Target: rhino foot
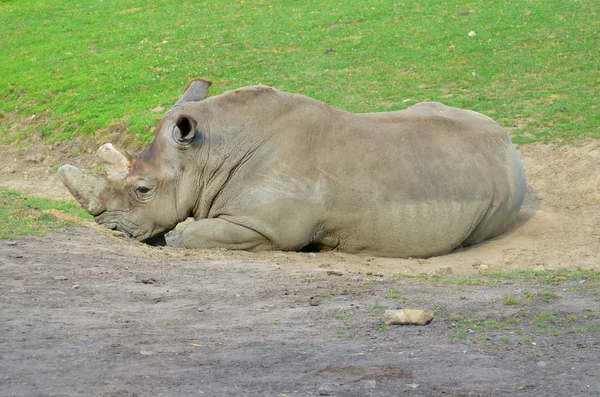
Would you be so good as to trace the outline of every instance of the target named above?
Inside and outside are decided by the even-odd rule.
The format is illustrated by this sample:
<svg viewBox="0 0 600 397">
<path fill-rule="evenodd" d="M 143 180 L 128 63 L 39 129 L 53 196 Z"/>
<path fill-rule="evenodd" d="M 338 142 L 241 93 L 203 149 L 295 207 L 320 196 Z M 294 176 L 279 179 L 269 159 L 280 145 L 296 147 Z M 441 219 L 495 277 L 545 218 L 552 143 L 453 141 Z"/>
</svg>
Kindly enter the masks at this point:
<svg viewBox="0 0 600 397">
<path fill-rule="evenodd" d="M 239 250 L 257 251 L 270 250 L 274 249 L 271 242 L 263 235 L 251 229 L 225 220 L 220 218 L 214 218 L 210 219 L 202 219 L 191 223 L 186 226 L 182 234 L 184 247 L 194 249 L 210 249 L 221 248 Z"/>
</svg>

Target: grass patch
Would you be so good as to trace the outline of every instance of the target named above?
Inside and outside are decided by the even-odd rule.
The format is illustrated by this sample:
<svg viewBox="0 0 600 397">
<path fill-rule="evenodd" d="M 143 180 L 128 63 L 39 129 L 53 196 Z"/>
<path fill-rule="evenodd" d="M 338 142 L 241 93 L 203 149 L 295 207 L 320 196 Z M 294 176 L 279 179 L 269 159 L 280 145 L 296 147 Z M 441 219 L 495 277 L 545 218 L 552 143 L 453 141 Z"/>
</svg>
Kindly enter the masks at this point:
<svg viewBox="0 0 600 397">
<path fill-rule="evenodd" d="M 591 281 L 600 281 L 600 271 L 594 270 L 584 270 L 579 268 L 574 270 L 565 269 L 551 270 L 519 270 L 496 272 L 482 272 L 481 275 L 491 279 L 514 280 L 537 280 L 540 284 L 559 285 L 567 281 L 578 281 L 582 280 Z"/>
<path fill-rule="evenodd" d="M 519 304 L 519 300 L 516 298 L 508 296 L 507 296 L 503 298 L 503 304 L 506 305 L 517 305 Z"/>
<path fill-rule="evenodd" d="M 597 82 L 600 78 L 600 60 L 597 56 L 597 33 L 600 29 L 597 4 L 592 1 L 566 1 L 520 2 L 497 0 L 493 7 L 481 0 L 468 3 L 456 0 L 403 4 L 381 0 L 353 0 L 331 3 L 308 0 L 299 2 L 248 0 L 244 2 L 191 2 L 176 8 L 169 2 L 83 0 L 76 2 L 22 0 L 0 3 L 1 63 L 0 140 L 23 142 L 42 139 L 49 142 L 96 135 L 109 127 L 122 125 L 137 141 L 148 142 L 162 113 L 157 107 L 170 108 L 189 79 L 200 76 L 216 81 L 213 94 L 245 85 L 261 83 L 292 92 L 305 94 L 350 111 L 389 111 L 405 108 L 419 101 L 430 100 L 480 111 L 493 117 L 510 130 L 516 143 L 543 141 L 575 141 L 581 138 L 600 138 L 600 113 L 596 105 Z"/>
<path fill-rule="evenodd" d="M 51 232 L 55 232 L 61 229 L 78 223 L 84 220 L 92 220 L 91 216 L 77 203 L 64 201 L 56 201 L 34 197 L 27 197 L 19 193 L 0 187 L 0 239 L 15 239 L 30 236 L 39 236 Z"/>
<path fill-rule="evenodd" d="M 333 318 L 340 319 L 347 319 L 351 316 L 350 315 L 349 313 L 337 313 L 333 315 Z"/>
<path fill-rule="evenodd" d="M 353 339 L 355 334 L 347 333 L 344 331 L 335 331 L 335 334 L 339 336 L 341 336 L 347 339 Z"/>
<path fill-rule="evenodd" d="M 448 320 L 450 320 L 448 336 L 459 339 L 465 339 L 472 333 L 474 340 L 480 342 L 497 340 L 505 344 L 509 342 L 511 338 L 508 333 L 522 337 L 522 343 L 532 343 L 531 332 L 537 337 L 541 336 L 545 337 L 549 336 L 559 338 L 571 333 L 597 332 L 600 328 L 600 324 L 590 323 L 595 316 L 585 316 L 592 313 L 577 315 L 571 314 L 563 316 L 556 314 L 543 312 L 534 314 L 529 312 L 523 312 L 523 318 L 509 317 L 505 319 L 495 319 L 493 314 L 489 313 L 475 319 L 472 313 L 456 313 L 449 316 Z"/>
</svg>

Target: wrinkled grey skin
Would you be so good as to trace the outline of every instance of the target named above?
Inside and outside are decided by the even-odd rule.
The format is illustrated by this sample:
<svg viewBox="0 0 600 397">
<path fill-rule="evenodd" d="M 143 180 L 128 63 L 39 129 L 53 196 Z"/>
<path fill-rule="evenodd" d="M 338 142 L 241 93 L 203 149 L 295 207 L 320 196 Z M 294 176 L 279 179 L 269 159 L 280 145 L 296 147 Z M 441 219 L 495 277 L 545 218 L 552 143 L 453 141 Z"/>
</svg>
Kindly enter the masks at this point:
<svg viewBox="0 0 600 397">
<path fill-rule="evenodd" d="M 250 250 L 282 250 L 321 249 L 395 257 L 426 257 L 448 253 L 457 247 L 475 244 L 503 233 L 516 218 L 525 196 L 525 177 L 520 160 L 506 132 L 493 120 L 475 112 L 453 108 L 437 103 L 420 103 L 405 110 L 388 113 L 353 114 L 336 109 L 316 100 L 262 86 L 246 87 L 207 99 L 209 81 L 195 80 L 173 108 L 166 113 L 150 146 L 132 158 L 108 145 L 101 155 L 107 163 L 108 177 L 96 176 L 69 165 L 60 168 L 59 174 L 72 193 L 100 224 L 142 241 L 161 243 L 163 235 L 189 216 L 196 219 L 183 230 L 184 245 L 189 248 L 220 248 Z"/>
</svg>

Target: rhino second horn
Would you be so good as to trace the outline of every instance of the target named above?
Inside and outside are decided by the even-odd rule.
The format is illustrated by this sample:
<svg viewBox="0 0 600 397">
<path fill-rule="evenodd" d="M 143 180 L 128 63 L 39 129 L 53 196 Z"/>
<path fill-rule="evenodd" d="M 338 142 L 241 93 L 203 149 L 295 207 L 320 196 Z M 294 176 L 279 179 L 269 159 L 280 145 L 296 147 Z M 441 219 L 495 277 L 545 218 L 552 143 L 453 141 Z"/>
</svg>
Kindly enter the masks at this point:
<svg viewBox="0 0 600 397">
<path fill-rule="evenodd" d="M 107 175 L 111 179 L 120 179 L 126 176 L 130 168 L 130 162 L 131 160 L 126 152 L 116 148 L 110 143 L 106 143 L 97 150 L 97 155 L 104 163 L 104 169 Z"/>
<path fill-rule="evenodd" d="M 194 102 L 203 100 L 207 98 L 209 89 L 212 84 L 210 81 L 201 79 L 194 80 L 187 86 L 183 95 L 176 103 L 173 107 L 174 108 L 188 102 Z"/>
<path fill-rule="evenodd" d="M 106 185 L 106 181 L 102 178 L 81 170 L 71 165 L 64 165 L 58 169 L 58 174 L 65 185 L 78 202 L 92 215 L 97 215 L 104 211 L 104 206 L 100 200 L 100 196 Z"/>
</svg>

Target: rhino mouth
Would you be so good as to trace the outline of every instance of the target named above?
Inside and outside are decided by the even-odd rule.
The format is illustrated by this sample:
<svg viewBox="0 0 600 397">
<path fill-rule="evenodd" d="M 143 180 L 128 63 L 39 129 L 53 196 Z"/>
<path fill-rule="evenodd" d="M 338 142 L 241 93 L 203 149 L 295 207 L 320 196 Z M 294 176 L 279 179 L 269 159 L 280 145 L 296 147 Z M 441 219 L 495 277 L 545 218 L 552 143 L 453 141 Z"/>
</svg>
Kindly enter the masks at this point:
<svg viewBox="0 0 600 397">
<path fill-rule="evenodd" d="M 142 240 L 138 237 L 139 233 L 135 231 L 140 230 L 135 223 L 126 220 L 119 217 L 116 217 L 114 212 L 104 211 L 96 216 L 95 215 L 95 219 L 98 224 L 111 230 L 117 231 L 122 233 L 126 235 L 127 237 Z"/>
<path fill-rule="evenodd" d="M 167 245 L 164 233 L 156 232 L 152 229 L 145 233 L 139 233 L 140 228 L 133 222 L 119 217 L 119 212 L 110 211 L 104 211 L 94 218 L 98 224 L 109 229 L 123 233 L 128 237 L 142 242 L 152 246 L 165 246 Z"/>
</svg>

